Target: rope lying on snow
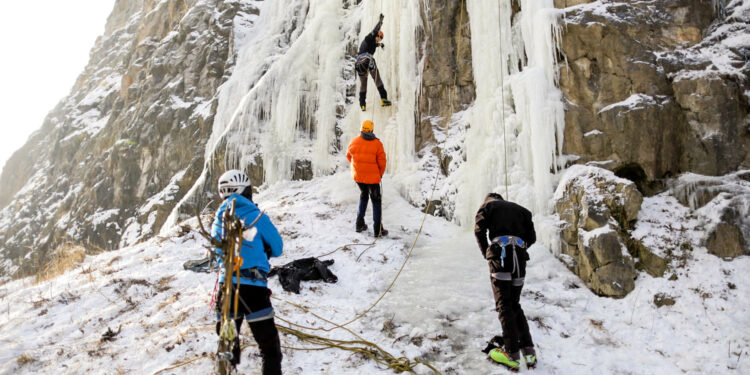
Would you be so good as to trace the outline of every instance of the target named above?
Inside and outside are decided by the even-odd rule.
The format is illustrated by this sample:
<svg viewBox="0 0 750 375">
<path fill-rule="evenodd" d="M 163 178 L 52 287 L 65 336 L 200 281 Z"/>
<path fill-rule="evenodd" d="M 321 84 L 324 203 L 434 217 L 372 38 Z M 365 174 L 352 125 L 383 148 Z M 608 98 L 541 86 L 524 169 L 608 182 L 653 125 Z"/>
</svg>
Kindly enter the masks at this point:
<svg viewBox="0 0 750 375">
<path fill-rule="evenodd" d="M 405 357 L 395 357 L 377 345 L 369 341 L 361 339 L 357 340 L 342 340 L 327 338 L 304 332 L 288 327 L 277 325 L 278 331 L 296 336 L 300 340 L 320 347 L 312 348 L 296 349 L 299 350 L 321 350 L 334 348 L 349 351 L 363 355 L 372 360 L 397 372 L 404 372 L 415 373 L 415 367 L 420 364 L 427 366 L 436 374 L 441 374 L 437 369 L 428 363 L 415 358 L 413 361 Z"/>
<path fill-rule="evenodd" d="M 402 372 L 415 373 L 415 368 L 420 364 L 429 368 L 436 374 L 441 374 L 441 372 L 427 362 L 416 358 L 413 361 L 405 357 L 396 357 L 376 344 L 365 339 L 353 332 L 352 333 L 359 339 L 355 340 L 344 340 L 328 338 L 308 333 L 286 326 L 276 324 L 277 329 L 283 333 L 295 336 L 300 340 L 316 346 L 317 347 L 297 347 L 283 346 L 281 347 L 288 350 L 303 351 L 318 351 L 332 349 L 338 349 L 348 351 L 359 354 L 391 369 L 398 373 Z M 176 363 L 169 367 L 154 372 L 153 375 L 157 375 L 167 371 L 188 365 L 201 359 L 211 357 L 198 357 L 185 361 Z M 244 344 L 241 349 L 253 346 L 258 346 L 255 344 Z M 281 318 L 277 314 L 276 318 L 290 324 L 295 324 Z"/>
</svg>

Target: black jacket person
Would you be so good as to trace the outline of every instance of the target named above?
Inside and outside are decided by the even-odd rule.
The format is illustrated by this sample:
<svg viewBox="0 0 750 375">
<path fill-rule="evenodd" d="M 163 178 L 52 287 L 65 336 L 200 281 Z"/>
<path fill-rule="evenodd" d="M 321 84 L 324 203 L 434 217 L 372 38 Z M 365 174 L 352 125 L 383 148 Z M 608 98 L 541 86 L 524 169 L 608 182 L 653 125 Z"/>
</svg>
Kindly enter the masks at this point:
<svg viewBox="0 0 750 375">
<path fill-rule="evenodd" d="M 490 355 L 492 359 L 512 369 L 518 369 L 520 358 L 519 349 L 523 352 L 528 367 L 536 366 L 536 358 L 533 343 L 526 318 L 520 303 L 520 297 L 524 282 L 526 263 L 529 259 L 527 248 L 537 241 L 531 212 L 516 203 L 505 201 L 500 194 L 489 193 L 476 215 L 475 234 L 482 255 L 489 263 L 492 287 L 503 332 L 504 352 L 502 348 L 491 350 Z"/>
<path fill-rule="evenodd" d="M 368 80 L 367 79 L 367 73 L 369 72 L 375 82 L 377 88 L 381 98 L 381 105 L 386 106 L 392 104 L 387 98 L 387 92 L 382 81 L 373 55 L 378 47 L 384 48 L 384 44 L 381 43 L 384 33 L 380 30 L 384 16 L 381 13 L 380 19 L 376 26 L 370 33 L 366 35 L 360 46 L 355 66 L 360 82 L 359 100 L 361 109 L 366 111 L 366 97 Z"/>
</svg>

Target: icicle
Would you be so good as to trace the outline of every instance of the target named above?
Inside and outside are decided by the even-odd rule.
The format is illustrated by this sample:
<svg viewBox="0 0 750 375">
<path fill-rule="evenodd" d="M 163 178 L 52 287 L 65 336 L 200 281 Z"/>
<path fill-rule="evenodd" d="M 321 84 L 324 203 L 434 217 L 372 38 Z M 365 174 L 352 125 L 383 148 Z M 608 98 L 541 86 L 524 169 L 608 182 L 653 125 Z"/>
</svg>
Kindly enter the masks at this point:
<svg viewBox="0 0 750 375">
<path fill-rule="evenodd" d="M 510 1 L 494 2 L 468 0 L 467 5 L 471 18 L 473 67 L 476 86 L 476 100 L 471 110 L 471 125 L 465 139 L 466 161 L 449 180 L 460 192 L 456 197 L 456 219 L 463 224 L 472 224 L 475 212 L 487 192 L 494 191 L 504 195 L 507 188 L 509 199 L 530 208 L 535 214 L 546 214 L 550 212 L 556 156 L 561 150 L 564 119 L 561 92 L 556 88 L 557 74 L 556 62 L 559 39 L 558 14 L 551 0 L 521 0 L 521 14 L 516 17 L 517 26 L 512 25 Z M 504 186 L 507 173 L 509 186 Z M 519 65 L 523 67 L 520 72 L 515 71 Z M 508 171 L 504 170 L 507 158 Z"/>
</svg>

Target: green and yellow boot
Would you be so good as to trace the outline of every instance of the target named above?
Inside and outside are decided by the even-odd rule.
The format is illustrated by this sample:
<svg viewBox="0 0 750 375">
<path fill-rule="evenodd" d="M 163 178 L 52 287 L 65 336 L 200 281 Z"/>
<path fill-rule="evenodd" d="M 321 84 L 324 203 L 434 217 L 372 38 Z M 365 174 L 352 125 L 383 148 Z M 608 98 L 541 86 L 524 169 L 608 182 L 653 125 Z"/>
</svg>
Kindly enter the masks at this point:
<svg viewBox="0 0 750 375">
<path fill-rule="evenodd" d="M 361 105 L 361 109 L 364 113 L 366 111 L 366 107 L 365 105 Z"/>
<path fill-rule="evenodd" d="M 519 358 L 515 358 L 507 353 L 501 348 L 495 348 L 490 351 L 489 356 L 493 361 L 499 364 L 504 366 L 513 372 L 518 372 L 520 365 Z M 516 353 L 515 357 L 518 357 L 518 354 Z"/>
<path fill-rule="evenodd" d="M 385 107 L 386 106 L 391 106 L 392 104 L 390 100 L 386 99 L 381 99 L 381 106 Z"/>
</svg>

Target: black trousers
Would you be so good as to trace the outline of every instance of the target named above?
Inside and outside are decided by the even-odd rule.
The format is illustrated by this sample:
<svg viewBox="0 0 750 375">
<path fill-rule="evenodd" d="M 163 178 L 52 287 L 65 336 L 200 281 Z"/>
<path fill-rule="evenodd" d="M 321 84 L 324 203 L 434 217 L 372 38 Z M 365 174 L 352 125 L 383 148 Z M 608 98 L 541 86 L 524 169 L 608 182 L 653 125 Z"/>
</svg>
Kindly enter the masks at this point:
<svg viewBox="0 0 750 375">
<path fill-rule="evenodd" d="M 523 286 L 527 256 L 524 249 L 516 259 L 511 256 L 505 258 L 502 267 L 497 260 L 489 260 L 491 274 L 510 272 L 511 276 L 509 280 L 501 280 L 491 275 L 491 281 L 495 302 L 496 309 L 503 331 L 504 347 L 507 353 L 515 355 L 521 348 L 534 347 L 526 317 L 520 303 L 520 298 Z M 508 253 L 513 250 L 508 247 Z M 515 260 L 519 262 L 514 265 Z"/>
<path fill-rule="evenodd" d="M 279 335 L 273 318 L 249 323 L 252 334 L 260 349 L 262 360 L 262 375 L 282 375 L 281 366 L 282 355 L 281 351 Z M 240 334 L 241 324 L 246 314 L 272 307 L 270 299 L 270 290 L 264 287 L 240 284 L 238 311 L 238 316 L 234 319 L 238 336 Z M 235 365 L 240 363 L 241 353 L 241 349 L 238 337 L 235 342 L 233 353 L 233 362 Z M 221 302 L 223 298 L 223 287 L 220 287 L 220 291 L 216 303 L 217 309 L 221 307 Z M 234 300 L 233 295 L 230 295 L 230 316 L 234 311 Z M 221 322 L 217 322 L 216 327 L 217 334 L 219 334 Z M 237 285 L 233 283 L 233 288 Z"/>
</svg>

